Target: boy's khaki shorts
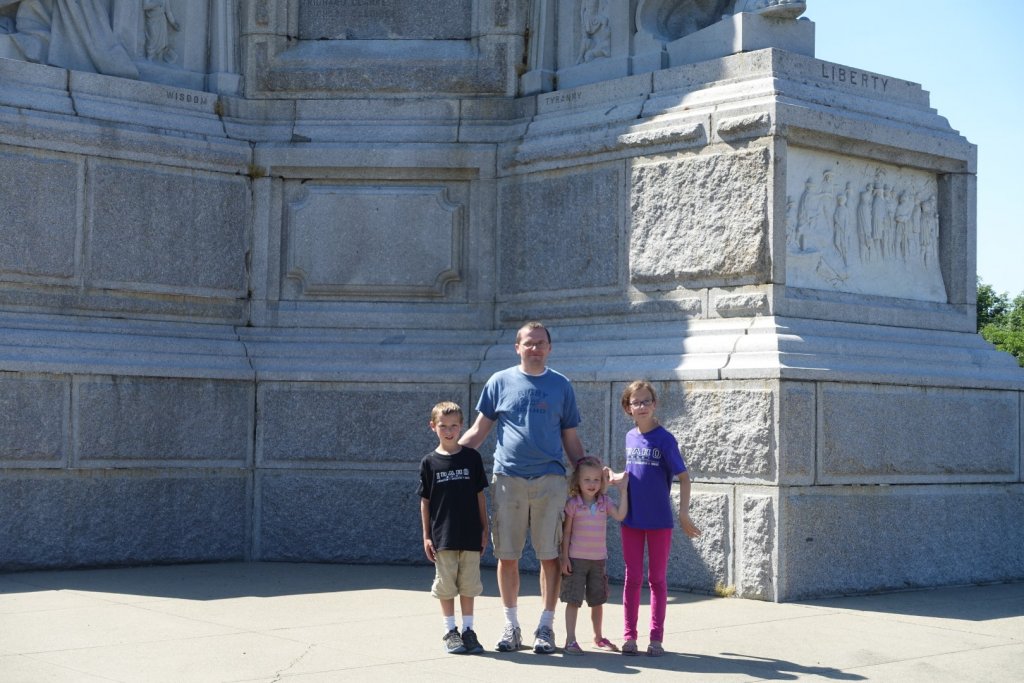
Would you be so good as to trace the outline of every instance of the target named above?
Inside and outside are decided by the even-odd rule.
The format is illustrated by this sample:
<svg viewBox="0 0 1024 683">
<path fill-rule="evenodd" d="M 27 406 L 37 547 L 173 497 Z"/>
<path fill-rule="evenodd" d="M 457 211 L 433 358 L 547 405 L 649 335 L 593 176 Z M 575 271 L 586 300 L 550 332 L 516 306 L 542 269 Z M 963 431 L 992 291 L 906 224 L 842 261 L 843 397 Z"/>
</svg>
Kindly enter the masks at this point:
<svg viewBox="0 0 1024 683">
<path fill-rule="evenodd" d="M 477 551 L 441 550 L 435 553 L 435 577 L 431 591 L 432 596 L 439 599 L 452 599 L 459 596 L 468 597 L 475 597 L 481 595 L 483 591 L 480 572 L 480 563 L 481 553 Z"/>
<path fill-rule="evenodd" d="M 564 509 L 567 497 L 567 479 L 564 475 L 553 474 L 531 479 L 495 474 L 492 479 L 492 519 L 491 523 L 493 550 L 495 557 L 500 560 L 519 560 L 522 554 L 528 529 L 537 560 L 551 560 L 559 557 Z"/>
</svg>

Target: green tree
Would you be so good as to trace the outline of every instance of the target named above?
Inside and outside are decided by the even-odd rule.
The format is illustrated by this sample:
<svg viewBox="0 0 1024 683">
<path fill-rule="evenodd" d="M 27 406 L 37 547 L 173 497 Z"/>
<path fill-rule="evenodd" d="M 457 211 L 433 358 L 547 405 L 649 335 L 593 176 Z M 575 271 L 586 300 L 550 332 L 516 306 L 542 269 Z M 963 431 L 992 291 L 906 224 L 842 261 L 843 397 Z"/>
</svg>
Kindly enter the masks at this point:
<svg viewBox="0 0 1024 683">
<path fill-rule="evenodd" d="M 977 319 L 978 330 L 983 337 L 999 349 L 1010 353 L 1016 357 L 1020 365 L 1024 368 L 1024 291 L 1011 301 L 1007 293 L 997 294 L 991 286 L 978 280 Z"/>
<path fill-rule="evenodd" d="M 1010 307 L 1007 293 L 997 294 L 992 286 L 982 282 L 979 277 L 977 291 L 977 327 L 978 331 L 991 323 L 1002 324 Z"/>
</svg>

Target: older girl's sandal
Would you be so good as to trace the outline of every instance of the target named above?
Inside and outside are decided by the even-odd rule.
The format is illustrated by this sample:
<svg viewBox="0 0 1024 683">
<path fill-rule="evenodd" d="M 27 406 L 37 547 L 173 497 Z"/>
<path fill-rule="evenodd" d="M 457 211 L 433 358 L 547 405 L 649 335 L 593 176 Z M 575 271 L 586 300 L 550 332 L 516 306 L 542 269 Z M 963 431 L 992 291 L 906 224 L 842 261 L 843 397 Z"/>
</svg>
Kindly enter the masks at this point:
<svg viewBox="0 0 1024 683">
<path fill-rule="evenodd" d="M 664 655 L 665 652 L 661 643 L 657 641 L 651 641 L 647 649 L 647 655 L 653 657 L 658 657 Z"/>
</svg>

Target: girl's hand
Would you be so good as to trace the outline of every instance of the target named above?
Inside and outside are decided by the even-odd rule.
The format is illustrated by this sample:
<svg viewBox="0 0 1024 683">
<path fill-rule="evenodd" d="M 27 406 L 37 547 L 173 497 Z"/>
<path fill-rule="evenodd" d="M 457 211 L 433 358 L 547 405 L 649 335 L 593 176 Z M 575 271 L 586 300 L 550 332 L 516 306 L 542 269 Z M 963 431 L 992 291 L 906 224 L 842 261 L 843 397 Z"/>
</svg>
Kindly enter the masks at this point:
<svg viewBox="0 0 1024 683">
<path fill-rule="evenodd" d="M 571 560 L 568 558 L 561 558 L 560 562 L 562 575 L 571 575 L 572 571 Z"/>
<path fill-rule="evenodd" d="M 681 510 L 679 514 L 680 527 L 683 533 L 690 538 L 696 538 L 702 534 L 701 530 L 694 525 L 687 512 Z"/>
</svg>

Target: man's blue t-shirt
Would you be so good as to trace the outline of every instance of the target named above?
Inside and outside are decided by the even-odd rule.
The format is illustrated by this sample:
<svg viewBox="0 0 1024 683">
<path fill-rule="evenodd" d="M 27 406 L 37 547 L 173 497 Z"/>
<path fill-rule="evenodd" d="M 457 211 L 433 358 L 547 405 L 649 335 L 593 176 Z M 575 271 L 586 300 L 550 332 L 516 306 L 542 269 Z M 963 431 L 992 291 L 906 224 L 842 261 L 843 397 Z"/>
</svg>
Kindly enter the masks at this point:
<svg viewBox="0 0 1024 683">
<path fill-rule="evenodd" d="M 581 421 L 573 388 L 566 377 L 548 367 L 542 375 L 534 376 L 525 373 L 517 366 L 493 374 L 485 386 L 477 405 L 477 411 L 495 422 L 497 444 L 494 456 L 493 473 L 526 478 L 532 478 L 549 474 L 565 474 L 564 453 L 561 436 L 562 430 L 577 427 Z"/>
</svg>

